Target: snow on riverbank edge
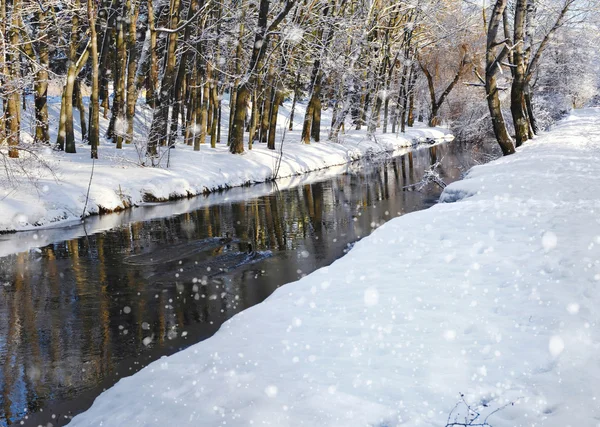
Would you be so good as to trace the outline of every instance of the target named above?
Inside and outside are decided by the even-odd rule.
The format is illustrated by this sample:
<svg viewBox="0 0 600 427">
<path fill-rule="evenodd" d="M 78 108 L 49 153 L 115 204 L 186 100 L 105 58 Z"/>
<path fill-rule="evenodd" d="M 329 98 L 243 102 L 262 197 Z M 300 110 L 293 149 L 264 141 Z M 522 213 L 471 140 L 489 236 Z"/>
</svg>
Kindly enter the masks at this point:
<svg viewBox="0 0 600 427">
<path fill-rule="evenodd" d="M 420 142 L 450 140 L 454 137 L 445 128 L 429 128 L 421 124 L 407 130 L 405 134 L 377 134 L 373 140 L 363 131 L 350 130 L 341 136 L 340 143 L 325 142 L 306 145 L 300 143 L 301 123 L 295 122 L 296 130 L 283 132 L 288 123 L 289 105 L 283 104 L 278 118 L 280 136 L 274 150 L 268 150 L 265 144 L 255 143 L 253 149 L 241 155 L 231 155 L 226 144 L 220 144 L 214 149 L 205 143 L 197 153 L 188 145 L 178 144 L 174 150 L 168 150 L 169 168 L 155 168 L 138 166 L 140 156 L 139 147 L 125 145 L 122 150 L 117 150 L 109 141 L 103 140 L 99 149 L 100 159 L 95 162 L 93 174 L 88 145 L 78 143 L 76 155 L 52 151 L 50 147 L 42 153 L 48 168 L 26 158 L 28 177 L 16 168 L 14 172 L 17 184 L 0 188 L 0 233 L 29 230 L 62 224 L 66 225 L 87 216 L 118 211 L 149 202 L 169 201 L 236 187 L 290 177 L 345 164 L 367 157 L 390 153 L 400 154 L 402 149 L 414 146 Z M 136 117 L 136 138 L 144 138 L 143 130 L 148 128 L 151 114 L 141 106 Z M 60 110 L 60 101 L 52 98 L 49 102 L 50 117 L 57 118 Z M 331 120 L 330 111 L 323 113 L 322 141 L 326 141 L 328 127 Z M 297 105 L 296 116 L 301 119 L 306 106 L 302 103 Z M 103 136 L 109 121 L 101 118 L 101 133 Z M 55 138 L 57 120 L 51 120 L 51 133 Z M 89 197 L 86 204 L 86 196 L 92 175 Z M 228 121 L 228 115 L 224 114 L 222 120 L 225 125 Z M 223 131 L 222 140 L 227 141 L 227 133 Z M 228 111 L 226 102 L 223 111 Z"/>
<path fill-rule="evenodd" d="M 515 155 L 472 169 L 465 180 L 450 184 L 445 194 L 461 194 L 461 201 L 442 204 L 392 220 L 355 245 L 349 253 L 331 265 L 279 289 L 264 302 L 230 319 L 215 336 L 176 354 L 157 361 L 103 393 L 86 412 L 74 418 L 70 426 L 188 425 L 353 426 L 444 426 L 461 393 L 482 412 L 481 421 L 494 410 L 508 404 L 487 421 L 495 427 L 524 426 L 599 426 L 598 386 L 600 382 L 600 215 L 600 109 L 576 112 L 549 133 L 522 147 Z"/>
</svg>

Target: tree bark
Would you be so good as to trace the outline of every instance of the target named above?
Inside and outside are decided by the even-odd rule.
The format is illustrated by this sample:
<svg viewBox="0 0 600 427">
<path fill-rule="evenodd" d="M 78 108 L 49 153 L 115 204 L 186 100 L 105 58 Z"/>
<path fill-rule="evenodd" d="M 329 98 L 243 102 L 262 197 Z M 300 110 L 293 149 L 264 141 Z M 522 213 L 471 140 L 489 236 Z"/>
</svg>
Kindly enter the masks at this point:
<svg viewBox="0 0 600 427">
<path fill-rule="evenodd" d="M 13 5 L 10 28 L 7 31 L 7 37 L 10 47 L 4 47 L 6 54 L 6 66 L 10 82 L 4 89 L 8 94 L 5 109 L 6 120 L 5 121 L 5 131 L 8 142 L 10 158 L 19 158 L 19 153 L 18 148 L 20 140 L 20 91 L 18 85 L 20 74 L 20 63 L 19 54 L 15 49 L 19 45 L 18 26 L 20 9 L 20 0 L 14 0 Z"/>
<path fill-rule="evenodd" d="M 127 43 L 128 56 L 127 61 L 126 98 L 126 111 L 127 129 L 125 137 L 126 144 L 130 144 L 133 142 L 134 126 L 134 119 L 138 93 L 136 83 L 136 76 L 138 65 L 138 54 L 136 45 L 137 39 L 137 23 L 139 14 L 140 0 L 127 0 L 126 7 L 129 20 L 129 25 Z M 135 2 L 132 9 L 131 1 Z"/>
<path fill-rule="evenodd" d="M 268 139 L 268 143 L 267 145 L 268 149 L 275 150 L 275 142 L 277 126 L 277 120 L 279 107 L 282 102 L 284 97 L 283 92 L 279 88 L 275 88 L 274 91 L 275 92 L 271 103 Z"/>
<path fill-rule="evenodd" d="M 511 87 L 511 110 L 515 132 L 516 147 L 521 146 L 529 137 L 529 124 L 528 117 L 525 110 L 525 75 L 524 52 L 524 31 L 527 9 L 527 0 L 516 0 L 514 22 L 514 45 L 512 53 L 512 63 L 513 79 Z"/>
<path fill-rule="evenodd" d="M 146 97 L 146 104 L 155 109 L 157 102 L 158 76 L 157 36 L 155 28 L 154 19 L 153 0 L 147 0 L 148 22 L 148 28 L 150 36 L 150 55 L 149 62 L 150 60 L 149 71 L 147 76 Z"/>
<path fill-rule="evenodd" d="M 298 71 L 296 74 L 296 79 L 295 79 L 293 96 L 292 105 L 290 110 L 289 123 L 289 131 L 293 131 L 293 124 L 296 104 L 299 90 L 300 82 L 300 74 Z"/>
<path fill-rule="evenodd" d="M 73 124 L 73 113 L 72 109 L 73 103 L 73 94 L 75 82 L 77 74 L 77 56 L 79 36 L 79 16 L 75 11 L 71 21 L 71 38 L 69 47 L 67 79 L 63 91 L 57 141 L 58 148 L 68 153 L 76 153 Z M 79 6 L 79 0 L 74 0 L 73 8 L 77 9 Z"/>
<path fill-rule="evenodd" d="M 218 83 L 216 73 L 214 69 L 211 69 L 211 76 L 212 74 L 210 89 L 210 96 L 212 108 L 212 117 L 210 134 L 211 140 L 211 148 L 216 148 L 217 141 L 218 137 L 219 111 L 219 106 Z"/>
<path fill-rule="evenodd" d="M 237 90 L 237 94 L 235 110 L 235 116 L 232 130 L 230 131 L 231 135 L 230 152 L 236 154 L 244 152 L 244 124 L 246 116 L 246 107 L 251 88 L 256 77 L 255 72 L 258 64 L 262 59 L 266 51 L 271 33 L 278 27 L 281 22 L 287 15 L 295 3 L 295 0 L 286 0 L 283 9 L 273 20 L 267 27 L 267 21 L 269 10 L 269 0 L 260 0 L 258 19 L 258 27 L 259 31 L 256 32 L 250 61 L 248 69 L 246 82 L 240 85 Z"/>
<path fill-rule="evenodd" d="M 99 72 L 96 24 L 96 19 L 93 0 L 87 0 L 87 12 L 90 29 L 91 47 L 91 60 L 92 64 L 91 85 L 91 92 L 89 108 L 89 125 L 88 140 L 91 146 L 91 159 L 98 159 L 99 133 Z"/>
<path fill-rule="evenodd" d="M 502 112 L 497 85 L 496 74 L 501 62 L 509 52 L 509 48 L 505 45 L 499 54 L 496 54 L 495 49 L 497 45 L 496 40 L 499 26 L 502 19 L 503 12 L 507 4 L 507 0 L 496 0 L 490 17 L 487 34 L 486 47 L 486 72 L 485 83 L 488 107 L 492 121 L 495 137 L 504 155 L 509 155 L 515 152 L 512 140 L 508 133 Z"/>
<path fill-rule="evenodd" d="M 35 112 L 36 124 L 34 141 L 37 143 L 49 144 L 49 129 L 48 116 L 47 93 L 49 75 L 48 71 L 50 67 L 48 43 L 48 11 L 39 10 L 36 13 L 38 23 L 37 42 L 38 61 L 40 67 L 36 74 L 34 91 L 35 93 Z"/>
<path fill-rule="evenodd" d="M 113 77 L 114 75 L 114 98 L 112 108 L 112 113 L 107 132 L 107 137 L 116 143 L 116 149 L 122 149 L 123 140 L 126 133 L 125 124 L 125 89 L 127 53 L 125 37 L 125 22 L 126 6 L 121 4 L 119 8 L 119 16 L 117 20 L 116 35 L 116 45 Z"/>
<path fill-rule="evenodd" d="M 76 80 L 74 88 L 74 93 L 73 97 L 75 106 L 79 112 L 80 116 L 80 125 L 82 140 L 87 140 L 87 127 L 86 120 L 85 107 L 83 102 L 82 89 L 82 80 L 78 77 Z"/>
<path fill-rule="evenodd" d="M 165 64 L 162 82 L 161 83 L 159 104 L 155 110 L 151 126 L 147 148 L 147 154 L 152 157 L 158 156 L 158 145 L 166 145 L 167 135 L 169 109 L 173 93 L 173 89 L 175 81 L 176 54 L 177 36 L 177 31 L 169 32 L 168 39 L 168 45 L 165 54 Z M 173 30 L 177 28 L 179 20 L 180 4 L 180 0 L 170 0 L 169 15 L 169 28 Z"/>
</svg>

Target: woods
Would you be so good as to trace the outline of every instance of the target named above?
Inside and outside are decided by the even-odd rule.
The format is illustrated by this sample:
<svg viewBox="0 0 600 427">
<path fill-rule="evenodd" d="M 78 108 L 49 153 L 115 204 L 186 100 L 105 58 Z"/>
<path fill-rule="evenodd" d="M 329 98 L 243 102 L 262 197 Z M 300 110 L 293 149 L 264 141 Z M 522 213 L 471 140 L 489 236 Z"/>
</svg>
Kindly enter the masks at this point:
<svg viewBox="0 0 600 427">
<path fill-rule="evenodd" d="M 89 144 L 92 158 L 97 158 L 103 141 L 111 141 L 117 151 L 130 143 L 140 147 L 140 164 L 159 165 L 165 150 L 182 142 L 197 151 L 209 141 L 211 147 L 226 142 L 232 154 L 239 154 L 262 142 L 273 150 L 284 128 L 291 128 L 296 104 L 306 102 L 301 138 L 303 144 L 321 140 L 322 130 L 330 142 L 338 142 L 346 126 L 366 130 L 367 134 L 403 132 L 418 120 L 434 127 L 444 122 L 465 138 L 472 123 L 487 122 L 504 154 L 510 154 L 541 129 L 536 116 L 544 116 L 542 127 L 559 117 L 544 110 L 537 94 L 548 95 L 539 78 L 553 64 L 546 51 L 561 48 L 560 34 L 570 32 L 593 39 L 596 5 L 586 0 L 563 0 L 540 6 L 535 0 L 497 1 L 485 6 L 449 0 L 414 0 L 402 2 L 351 0 L 289 0 L 282 2 L 240 0 L 215 2 L 211 0 L 116 0 L 59 2 L 55 0 L 0 0 L 1 154 L 13 158 L 42 146 L 74 154 L 78 144 Z M 571 88 L 555 85 L 552 92 L 563 94 L 563 110 L 592 100 L 596 93 L 572 94 Z M 61 108 L 56 123 L 48 111 L 48 97 L 61 97 Z M 288 101 L 292 106 L 287 123 L 278 123 L 279 106 Z M 321 114 L 330 108 L 334 117 L 330 129 L 322 129 Z M 586 77 L 598 90 L 598 71 L 587 65 Z M 101 135 L 100 113 L 109 122 L 105 133 Z M 24 111 L 34 109 L 34 118 L 24 123 Z M 593 65 L 595 56 L 577 59 Z M 79 113 L 79 125 L 74 125 L 74 107 Z M 139 122 L 140 110 L 145 108 L 144 125 Z M 474 108 L 486 102 L 487 110 Z"/>
</svg>

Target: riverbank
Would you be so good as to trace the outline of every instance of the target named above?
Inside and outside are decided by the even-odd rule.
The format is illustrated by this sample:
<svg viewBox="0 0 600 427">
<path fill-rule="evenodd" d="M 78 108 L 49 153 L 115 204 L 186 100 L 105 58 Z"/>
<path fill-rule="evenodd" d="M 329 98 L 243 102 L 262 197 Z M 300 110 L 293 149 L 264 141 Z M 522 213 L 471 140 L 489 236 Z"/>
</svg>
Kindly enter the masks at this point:
<svg viewBox="0 0 600 427">
<path fill-rule="evenodd" d="M 137 144 L 127 145 L 121 150 L 116 150 L 114 145 L 103 138 L 99 151 L 99 159 L 92 165 L 89 145 L 77 144 L 77 154 L 68 154 L 47 149 L 35 154 L 38 158 L 23 152 L 22 157 L 6 175 L 8 181 L 0 190 L 0 232 L 29 230 L 51 225 L 67 224 L 79 221 L 82 217 L 121 210 L 148 202 L 167 201 L 204 194 L 224 189 L 289 177 L 344 164 L 369 156 L 391 153 L 424 141 L 452 139 L 449 130 L 442 128 L 429 128 L 421 124 L 407 130 L 406 134 L 377 134 L 374 139 L 368 137 L 365 130 L 349 130 L 341 138 L 339 143 L 324 142 L 305 145 L 299 141 L 306 104 L 300 103 L 296 106 L 294 131 L 287 131 L 290 104 L 285 103 L 280 109 L 278 120 L 280 133 L 276 143 L 276 150 L 268 150 L 265 144 L 255 143 L 253 149 L 241 155 L 231 155 L 225 143 L 213 148 L 206 142 L 197 153 L 185 144 L 178 144 L 175 149 L 162 151 L 161 167 L 139 167 L 145 151 Z M 142 106 L 137 109 L 135 140 L 142 141 L 150 123 L 152 112 Z M 49 99 L 49 113 L 52 118 L 50 133 L 55 139 L 60 109 L 60 100 L 54 97 Z M 331 111 L 323 111 L 321 141 L 327 141 L 327 132 L 331 122 Z M 224 99 L 223 106 L 222 129 L 227 129 L 229 104 Z M 76 140 L 81 141 L 78 112 L 75 116 Z M 101 118 L 101 135 L 105 135 L 108 121 Z M 227 141 L 227 132 L 223 131 L 221 141 Z M 24 140 L 31 137 L 23 134 Z"/>
<path fill-rule="evenodd" d="M 456 415 L 467 415 L 460 395 L 494 427 L 529 425 L 597 425 L 600 415 L 596 385 L 600 382 L 600 313 L 597 308 L 600 301 L 600 201 L 600 109 L 578 111 L 554 127 L 552 131 L 525 145 L 514 155 L 472 169 L 466 179 L 448 186 L 442 197 L 446 203 L 390 221 L 360 242 L 342 259 L 276 291 L 266 302 L 247 310 L 228 321 L 214 337 L 154 363 L 102 394 L 88 411 L 74 418 L 71 426 L 180 425 L 302 425 L 443 426 Z"/>
</svg>

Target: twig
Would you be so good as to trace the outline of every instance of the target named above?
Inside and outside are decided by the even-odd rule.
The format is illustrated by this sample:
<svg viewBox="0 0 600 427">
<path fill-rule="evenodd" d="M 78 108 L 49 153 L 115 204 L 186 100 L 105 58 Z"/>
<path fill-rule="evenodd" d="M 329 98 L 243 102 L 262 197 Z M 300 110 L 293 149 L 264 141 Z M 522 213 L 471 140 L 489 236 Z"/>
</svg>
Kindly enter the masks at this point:
<svg viewBox="0 0 600 427">
<path fill-rule="evenodd" d="M 490 412 L 484 419 L 480 421 L 481 416 L 480 407 L 489 407 L 485 402 L 475 408 L 466 401 L 464 394 L 460 393 L 460 399 L 450 412 L 445 427 L 493 427 L 488 421 L 491 416 L 510 406 L 515 406 L 513 405 L 523 397 L 520 397 L 501 406 Z M 460 412 L 455 411 L 462 405 L 466 408 L 467 412 L 463 421 L 459 421 Z M 455 412 L 456 414 L 453 421 L 451 420 Z"/>
<path fill-rule="evenodd" d="M 288 126 L 290 121 L 290 117 L 288 115 L 288 118 L 284 124 L 279 153 L 273 176 L 273 180 L 275 181 L 279 172 L 283 156 L 283 147 L 286 134 Z"/>
<path fill-rule="evenodd" d="M 85 215 L 85 212 L 86 210 L 89 197 L 90 189 L 91 187 L 94 170 L 95 164 L 95 159 L 92 159 L 92 168 L 90 176 L 90 178 L 87 191 L 86 198 L 83 210 L 81 215 L 81 219 L 83 219 Z"/>
</svg>

